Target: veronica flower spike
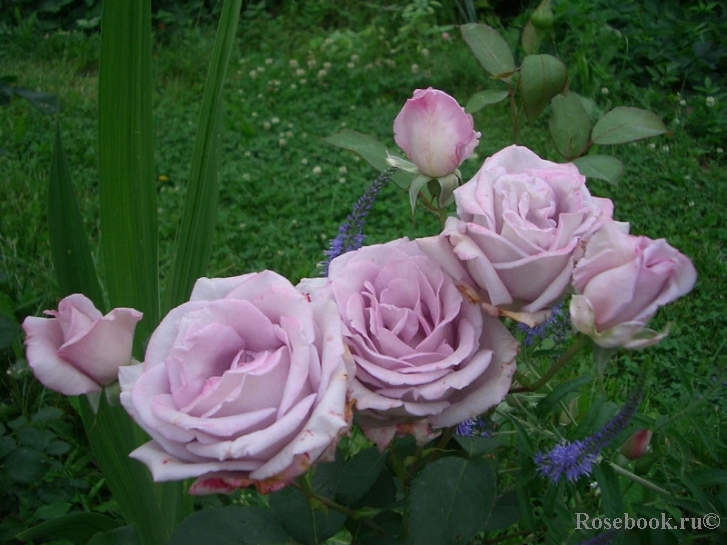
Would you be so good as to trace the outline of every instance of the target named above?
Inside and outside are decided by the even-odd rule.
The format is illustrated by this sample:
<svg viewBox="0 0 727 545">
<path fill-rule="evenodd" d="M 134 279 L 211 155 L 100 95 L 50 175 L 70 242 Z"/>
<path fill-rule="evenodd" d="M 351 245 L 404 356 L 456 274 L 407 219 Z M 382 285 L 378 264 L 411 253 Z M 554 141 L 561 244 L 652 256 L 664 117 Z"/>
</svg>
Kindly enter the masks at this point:
<svg viewBox="0 0 727 545">
<path fill-rule="evenodd" d="M 363 230 L 364 223 L 378 193 L 389 179 L 392 172 L 391 168 L 379 175 L 354 205 L 352 212 L 347 217 L 346 221 L 339 227 L 337 236 L 331 240 L 329 249 L 323 252 L 326 258 L 322 265 L 324 276 L 328 276 L 329 265 L 332 260 L 342 254 L 359 249 L 363 244 L 364 237 Z"/>
<path fill-rule="evenodd" d="M 563 477 L 572 482 L 583 476 L 590 474 L 602 449 L 609 445 L 611 441 L 626 428 L 636 412 L 643 396 L 643 379 L 640 379 L 626 403 L 618 414 L 599 431 L 584 439 L 572 442 L 566 441 L 560 443 L 546 453 L 538 452 L 533 458 L 537 466 L 537 471 L 543 476 L 558 484 Z"/>
</svg>

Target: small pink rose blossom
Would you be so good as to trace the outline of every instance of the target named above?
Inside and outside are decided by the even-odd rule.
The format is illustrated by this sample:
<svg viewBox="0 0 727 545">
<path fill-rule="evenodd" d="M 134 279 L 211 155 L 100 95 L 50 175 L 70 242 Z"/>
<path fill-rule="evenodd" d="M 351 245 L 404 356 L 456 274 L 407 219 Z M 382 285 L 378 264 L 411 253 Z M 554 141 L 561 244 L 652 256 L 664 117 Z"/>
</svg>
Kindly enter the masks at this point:
<svg viewBox="0 0 727 545">
<path fill-rule="evenodd" d="M 484 299 L 496 307 L 533 313 L 549 307 L 561 299 L 569 285 L 575 261 L 582 255 L 583 242 L 612 216 L 613 204 L 609 199 L 592 197 L 585 184 L 585 180 L 574 164 L 559 164 L 544 160 L 525 147 L 510 146 L 488 158 L 475 177 L 454 191 L 458 218 L 449 217 L 441 234 L 448 239 L 454 252 L 483 293 Z"/>
<path fill-rule="evenodd" d="M 472 154 L 479 141 L 480 133 L 475 131 L 472 115 L 466 113 L 453 97 L 439 90 L 428 88 L 415 90 L 412 98 L 408 100 L 394 121 L 394 137 L 397 144 L 422 173 L 433 178 L 444 177 L 454 172 L 464 160 Z"/>
<path fill-rule="evenodd" d="M 79 395 L 100 391 L 103 387 L 116 381 L 119 367 L 130 364 L 134 333 L 137 322 L 142 318 L 142 313 L 130 308 L 116 308 L 105 316 L 83 294 L 73 294 L 61 300 L 57 311 L 45 311 L 51 318 L 26 317 L 22 325 L 26 335 L 27 361 L 37 379 L 48 388 L 66 395 Z"/>
<path fill-rule="evenodd" d="M 156 481 L 196 479 L 189 492 L 195 494 L 227 492 L 253 484 L 263 493 L 283 488 L 317 461 L 331 458 L 339 436 L 347 430 L 351 416 L 345 401 L 349 374 L 338 314 L 333 303 L 312 302 L 286 279 L 270 270 L 231 278 L 199 279 L 189 301 L 170 311 L 150 338 L 144 363 L 120 370 L 121 405 L 153 439 L 130 454 L 147 465 Z"/>
<path fill-rule="evenodd" d="M 344 339 L 355 361 L 356 372 L 348 393 L 359 412 L 361 428 L 382 450 L 395 435 L 412 434 L 421 443 L 441 432 L 436 429 L 455 425 L 481 414 L 501 402 L 510 387 L 518 346 L 517 341 L 497 319 L 484 315 L 480 307 L 468 301 L 453 278 L 421 250 L 416 242 L 404 238 L 384 244 L 365 247 L 342 255 L 331 262 L 327 284 L 315 291 L 314 298 L 333 299 L 336 303 L 343 322 Z"/>
<path fill-rule="evenodd" d="M 631 460 L 637 459 L 641 457 L 646 453 L 653 434 L 652 430 L 642 429 L 635 432 L 624 442 L 620 448 L 620 452 L 627 458 Z"/>
<path fill-rule="evenodd" d="M 608 222 L 588 242 L 584 257 L 578 263 L 573 273 L 573 286 L 578 293 L 572 297 L 570 308 L 571 322 L 577 330 L 591 337 L 598 345 L 608 348 L 622 347 L 629 348 L 643 348 L 657 343 L 667 335 L 668 330 L 660 333 L 646 328 L 646 324 L 655 314 L 658 308 L 671 302 L 691 291 L 696 281 L 696 271 L 690 260 L 668 244 L 664 239 L 652 240 L 646 237 L 629 235 L 614 222 Z"/>
</svg>

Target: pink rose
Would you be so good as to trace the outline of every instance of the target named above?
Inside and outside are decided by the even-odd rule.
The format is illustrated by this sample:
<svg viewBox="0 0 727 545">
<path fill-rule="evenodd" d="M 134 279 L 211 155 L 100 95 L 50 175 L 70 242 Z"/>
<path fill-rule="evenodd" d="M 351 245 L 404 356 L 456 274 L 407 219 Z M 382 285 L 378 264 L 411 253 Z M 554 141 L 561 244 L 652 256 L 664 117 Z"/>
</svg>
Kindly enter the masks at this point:
<svg viewBox="0 0 727 545">
<path fill-rule="evenodd" d="M 621 446 L 619 450 L 624 456 L 630 460 L 641 458 L 646 453 L 653 434 L 652 430 L 644 429 L 640 429 L 632 434 Z"/>
<path fill-rule="evenodd" d="M 576 329 L 590 336 L 599 346 L 608 347 L 643 348 L 657 343 L 667 335 L 668 331 L 658 333 L 645 327 L 647 323 L 655 314 L 658 308 L 688 293 L 696 283 L 696 270 L 689 259 L 661 239 L 655 241 L 646 237 L 629 235 L 614 222 L 608 222 L 588 242 L 584 258 L 579 261 L 573 273 L 573 286 L 579 294 L 573 296 L 570 306 L 571 321 Z"/>
<path fill-rule="evenodd" d="M 77 395 L 100 391 L 103 387 L 116 381 L 119 367 L 130 364 L 135 326 L 142 317 L 142 313 L 130 308 L 115 308 L 104 317 L 83 294 L 73 294 L 61 300 L 57 311 L 45 311 L 51 318 L 26 317 L 22 325 L 26 334 L 27 360 L 37 379 L 48 388 L 66 395 Z"/>
<path fill-rule="evenodd" d="M 338 438 L 349 426 L 346 404 L 348 378 L 339 318 L 334 305 L 311 301 L 282 276 L 266 271 L 230 278 L 197 280 L 190 301 L 170 311 L 150 338 L 143 364 L 121 369 L 121 404 L 153 440 L 135 450 L 131 456 L 147 464 L 156 481 L 198 478 L 189 491 L 193 494 L 228 492 L 253 484 L 264 493 L 282 488 L 318 460 L 332 456 Z"/>
<path fill-rule="evenodd" d="M 356 364 L 356 370 L 349 394 L 360 414 L 360 423 L 367 436 L 383 449 L 397 433 L 412 433 L 421 441 L 435 436 L 431 429 L 455 425 L 486 411 L 500 402 L 509 389 L 514 371 L 518 343 L 498 320 L 484 315 L 480 307 L 465 298 L 454 281 L 436 262 L 425 255 L 415 242 L 404 238 L 381 245 L 370 246 L 338 257 L 331 262 L 327 286 L 314 294 L 314 298 L 326 297 L 335 299 L 343 321 L 344 337 Z"/>
<path fill-rule="evenodd" d="M 559 300 L 569 285 L 575 260 L 582 255 L 582 242 L 612 216 L 613 206 L 611 200 L 592 197 L 585 185 L 585 179 L 573 164 L 559 164 L 544 160 L 525 147 L 510 146 L 488 158 L 474 178 L 454 191 L 459 219 L 449 217 L 442 234 L 448 238 L 454 252 L 492 305 L 533 313 L 548 307 Z"/>
<path fill-rule="evenodd" d="M 394 137 L 397 144 L 415 165 L 421 173 L 433 178 L 443 177 L 453 173 L 464 160 L 472 154 L 479 141 L 480 133 L 474 131 L 474 122 L 472 116 L 466 113 L 453 97 L 441 91 L 430 88 L 425 90 L 415 90 L 412 98 L 408 100 L 394 121 Z"/>
</svg>

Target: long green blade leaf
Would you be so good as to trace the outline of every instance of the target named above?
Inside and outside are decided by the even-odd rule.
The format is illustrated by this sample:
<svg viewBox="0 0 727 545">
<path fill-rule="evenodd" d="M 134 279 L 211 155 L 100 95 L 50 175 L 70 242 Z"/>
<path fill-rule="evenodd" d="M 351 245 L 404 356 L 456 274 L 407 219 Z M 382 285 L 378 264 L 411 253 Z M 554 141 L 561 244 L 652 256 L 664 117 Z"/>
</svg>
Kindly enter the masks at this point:
<svg viewBox="0 0 727 545">
<path fill-rule="evenodd" d="M 145 313 L 136 330 L 137 352 L 159 321 L 158 268 L 157 239 L 158 234 L 153 141 L 151 68 L 151 0 L 106 0 L 103 5 L 102 36 L 99 81 L 99 160 L 102 243 L 109 303 L 112 308 L 122 306 L 135 308 Z"/>
<path fill-rule="evenodd" d="M 153 140 L 151 58 L 151 0 L 106 0 L 103 5 L 99 85 L 99 160 L 102 245 L 110 307 L 129 306 L 142 311 L 145 317 L 136 328 L 135 352 L 138 358 L 143 345 L 159 321 L 159 301 L 157 241 L 158 233 Z M 86 417 L 87 431 L 95 454 L 112 492 L 128 521 L 135 524 L 140 543 L 144 545 L 166 543 L 173 529 L 191 508 L 184 500 L 183 483 L 153 484 L 147 470 L 128 457 L 129 452 L 144 440 L 144 436 L 120 407 L 104 407 L 102 403 L 98 417 L 90 426 Z"/>
<path fill-rule="evenodd" d="M 48 222 L 52 257 L 61 294 L 65 296 L 74 293 L 82 293 L 91 299 L 97 308 L 104 309 L 103 298 L 77 201 L 74 192 L 63 149 L 59 125 L 57 125 L 54 149 L 52 158 L 49 183 Z"/>
<path fill-rule="evenodd" d="M 106 400 L 106 396 L 102 395 L 96 414 L 85 396 L 79 397 L 80 411 L 94 456 L 100 467 L 110 489 L 128 521 L 135 524 L 140 545 L 156 545 L 166 543 L 182 516 L 166 510 L 159 504 L 158 499 L 164 488 L 180 484 L 176 483 L 155 484 L 151 481 L 148 470 L 140 463 L 127 457 L 138 444 L 138 429 L 120 405 L 110 406 Z M 175 487 L 180 498 L 184 493 L 180 487 Z"/>
<path fill-rule="evenodd" d="M 242 0 L 225 0 L 222 12 L 204 92 L 187 190 L 184 210 L 165 298 L 165 309 L 169 309 L 183 302 L 188 298 L 195 280 L 205 274 L 210 256 L 216 222 L 218 199 L 218 160 L 217 151 L 219 140 L 223 85 L 234 41 Z"/>
</svg>

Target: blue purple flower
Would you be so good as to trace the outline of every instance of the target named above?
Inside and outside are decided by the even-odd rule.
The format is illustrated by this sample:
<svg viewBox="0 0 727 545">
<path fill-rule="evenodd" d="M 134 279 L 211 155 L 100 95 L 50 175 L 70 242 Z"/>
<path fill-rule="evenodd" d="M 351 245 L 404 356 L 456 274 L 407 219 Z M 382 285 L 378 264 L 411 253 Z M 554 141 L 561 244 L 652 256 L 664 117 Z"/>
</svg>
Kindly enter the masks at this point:
<svg viewBox="0 0 727 545">
<path fill-rule="evenodd" d="M 638 383 L 628 400 L 619 413 L 600 430 L 584 439 L 572 442 L 564 441 L 545 453 L 539 452 L 533 458 L 539 473 L 556 483 L 565 478 L 572 482 L 585 475 L 589 475 L 598 458 L 601 450 L 611 443 L 628 425 L 639 405 L 643 394 L 643 378 Z"/>
</svg>

